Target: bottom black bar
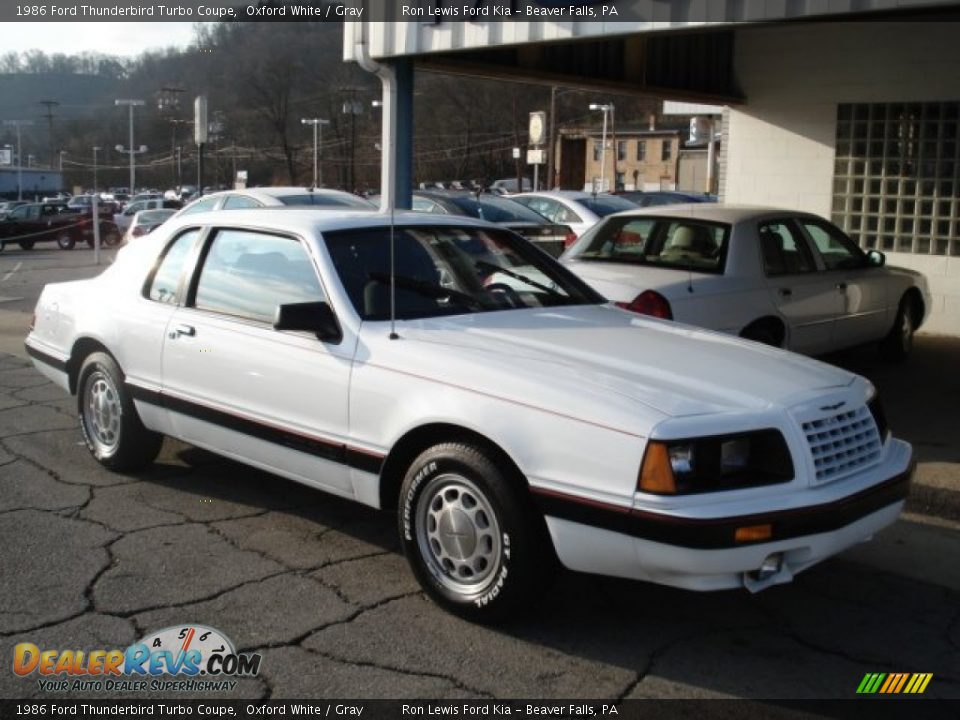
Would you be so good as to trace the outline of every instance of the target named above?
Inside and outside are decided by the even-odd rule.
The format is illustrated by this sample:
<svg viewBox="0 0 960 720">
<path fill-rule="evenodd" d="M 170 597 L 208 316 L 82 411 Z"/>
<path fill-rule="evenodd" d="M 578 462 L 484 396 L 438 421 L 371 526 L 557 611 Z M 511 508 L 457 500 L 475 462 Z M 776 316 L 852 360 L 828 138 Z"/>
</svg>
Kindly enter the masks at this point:
<svg viewBox="0 0 960 720">
<path fill-rule="evenodd" d="M 312 718 L 364 718 L 368 720 L 419 718 L 437 719 L 444 717 L 469 718 L 615 718 L 619 720 L 671 720 L 675 718 L 697 720 L 730 719 L 796 720 L 819 717 L 848 719 L 895 720 L 921 717 L 927 720 L 958 717 L 960 700 L 869 696 L 846 700 L 659 700 L 419 700 L 216 700 L 144 700 L 129 698 L 110 700 L 59 699 L 55 700 L 0 700 L 0 718 L 182 717 L 229 718 L 301 717 Z"/>
</svg>

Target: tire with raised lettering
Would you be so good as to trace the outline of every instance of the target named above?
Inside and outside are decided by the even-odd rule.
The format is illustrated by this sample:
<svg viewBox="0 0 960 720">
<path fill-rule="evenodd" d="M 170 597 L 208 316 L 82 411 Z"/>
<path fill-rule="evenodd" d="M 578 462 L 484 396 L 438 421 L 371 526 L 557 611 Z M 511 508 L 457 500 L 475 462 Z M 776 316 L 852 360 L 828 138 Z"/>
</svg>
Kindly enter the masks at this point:
<svg viewBox="0 0 960 720">
<path fill-rule="evenodd" d="M 496 621 L 529 606 L 543 590 L 554 567 L 554 557 L 543 518 L 536 510 L 522 480 L 512 468 L 485 449 L 468 443 L 452 442 L 437 445 L 420 454 L 407 470 L 400 493 L 398 515 L 401 543 L 412 570 L 423 588 L 438 604 L 467 619 L 483 622 Z"/>
</svg>

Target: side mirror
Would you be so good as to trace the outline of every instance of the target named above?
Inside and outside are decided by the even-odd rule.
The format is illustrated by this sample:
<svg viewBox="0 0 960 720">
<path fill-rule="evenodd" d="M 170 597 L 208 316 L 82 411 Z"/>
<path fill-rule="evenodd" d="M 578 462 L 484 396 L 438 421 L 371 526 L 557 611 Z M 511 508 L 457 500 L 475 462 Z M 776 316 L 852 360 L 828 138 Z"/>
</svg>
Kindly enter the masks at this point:
<svg viewBox="0 0 960 720">
<path fill-rule="evenodd" d="M 295 303 L 278 305 L 273 325 L 275 330 L 311 331 L 321 340 L 326 342 L 339 343 L 342 338 L 342 332 L 335 315 L 329 305 L 322 301 L 313 302 Z"/>
<path fill-rule="evenodd" d="M 868 266 L 877 267 L 881 267 L 885 265 L 885 253 L 875 250 L 871 250 L 867 252 L 867 262 Z"/>
</svg>

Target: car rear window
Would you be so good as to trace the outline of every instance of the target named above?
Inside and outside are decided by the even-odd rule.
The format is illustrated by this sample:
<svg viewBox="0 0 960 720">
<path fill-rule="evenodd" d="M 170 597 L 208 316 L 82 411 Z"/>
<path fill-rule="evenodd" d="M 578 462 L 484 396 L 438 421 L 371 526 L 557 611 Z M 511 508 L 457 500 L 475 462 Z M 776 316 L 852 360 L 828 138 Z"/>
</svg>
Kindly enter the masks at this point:
<svg viewBox="0 0 960 720">
<path fill-rule="evenodd" d="M 462 196 L 451 198 L 451 201 L 463 211 L 465 215 L 493 222 L 527 222 L 541 224 L 545 223 L 545 218 L 523 205 L 512 200 L 486 197 L 478 199 L 471 197 Z"/>
<path fill-rule="evenodd" d="M 306 205 L 315 206 L 344 207 L 349 207 L 367 209 L 371 209 L 372 205 L 362 198 L 351 196 L 347 194 L 341 195 L 331 195 L 320 193 L 306 193 L 299 195 L 289 195 L 276 198 L 285 205 L 294 206 L 302 206 Z"/>
<path fill-rule="evenodd" d="M 600 224 L 573 247 L 570 256 L 579 260 L 612 262 L 667 267 L 707 273 L 723 273 L 730 229 L 729 225 L 685 218 L 678 218 L 645 216 L 612 218 Z"/>
<path fill-rule="evenodd" d="M 577 199 L 579 202 L 600 217 L 604 217 L 617 212 L 636 209 L 636 205 L 625 199 L 613 196 L 598 196 L 600 195 Z"/>
</svg>

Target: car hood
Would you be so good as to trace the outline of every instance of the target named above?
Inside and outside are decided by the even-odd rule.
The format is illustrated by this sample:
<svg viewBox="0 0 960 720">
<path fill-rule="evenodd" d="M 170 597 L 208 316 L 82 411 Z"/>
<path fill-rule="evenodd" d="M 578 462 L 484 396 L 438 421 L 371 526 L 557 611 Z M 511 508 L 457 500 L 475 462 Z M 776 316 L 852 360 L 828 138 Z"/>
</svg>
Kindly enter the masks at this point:
<svg viewBox="0 0 960 720">
<path fill-rule="evenodd" d="M 482 313 L 397 323 L 402 344 L 379 356 L 389 358 L 386 367 L 486 394 L 598 422 L 616 423 L 616 417 L 635 415 L 638 403 L 664 416 L 677 417 L 792 405 L 822 390 L 850 385 L 855 376 L 838 368 L 792 353 L 681 324 L 644 317 L 606 305 Z"/>
</svg>

